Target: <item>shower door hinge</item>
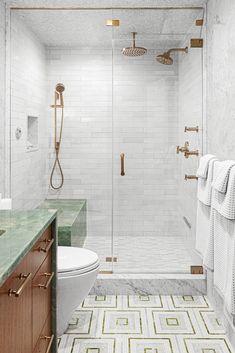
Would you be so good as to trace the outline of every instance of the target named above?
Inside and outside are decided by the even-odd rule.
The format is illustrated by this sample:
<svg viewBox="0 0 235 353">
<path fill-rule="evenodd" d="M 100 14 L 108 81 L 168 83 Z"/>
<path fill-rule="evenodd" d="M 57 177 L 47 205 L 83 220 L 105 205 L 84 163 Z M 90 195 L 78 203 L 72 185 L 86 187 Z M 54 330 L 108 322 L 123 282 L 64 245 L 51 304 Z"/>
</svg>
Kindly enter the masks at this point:
<svg viewBox="0 0 235 353">
<path fill-rule="evenodd" d="M 204 20 L 202 19 L 197 19 L 195 23 L 197 27 L 198 26 L 203 26 L 204 22 Z"/>
<path fill-rule="evenodd" d="M 191 48 L 203 48 L 203 39 L 201 38 L 192 38 L 191 41 Z"/>
<path fill-rule="evenodd" d="M 203 274 L 203 266 L 194 266 L 196 265 L 190 267 L 191 271 L 191 274 Z"/>
<path fill-rule="evenodd" d="M 117 257 L 106 257 L 106 260 L 104 261 L 109 262 L 117 262 Z"/>
</svg>

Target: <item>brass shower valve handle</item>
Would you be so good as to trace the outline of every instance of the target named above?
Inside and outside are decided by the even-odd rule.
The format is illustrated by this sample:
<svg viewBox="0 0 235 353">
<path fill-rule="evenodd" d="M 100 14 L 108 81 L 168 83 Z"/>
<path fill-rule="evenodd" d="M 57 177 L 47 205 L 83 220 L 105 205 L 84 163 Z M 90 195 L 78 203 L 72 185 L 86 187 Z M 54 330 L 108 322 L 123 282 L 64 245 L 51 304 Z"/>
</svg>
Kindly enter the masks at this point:
<svg viewBox="0 0 235 353">
<path fill-rule="evenodd" d="M 189 175 L 185 174 L 185 178 L 184 176 L 185 181 L 190 180 L 198 180 L 198 177 L 195 175 Z"/>
<path fill-rule="evenodd" d="M 184 132 L 194 132 L 198 133 L 199 131 L 199 126 L 191 127 L 189 127 L 185 126 Z"/>
<path fill-rule="evenodd" d="M 189 151 L 189 143 L 190 142 L 186 141 L 184 146 L 183 147 L 177 146 L 176 152 L 178 155 L 181 151 L 181 153 L 186 153 L 184 152 Z"/>
<path fill-rule="evenodd" d="M 199 156 L 199 151 L 197 150 L 192 151 L 188 150 L 184 152 L 185 159 L 186 158 L 190 158 L 188 157 L 192 155 Z"/>
</svg>

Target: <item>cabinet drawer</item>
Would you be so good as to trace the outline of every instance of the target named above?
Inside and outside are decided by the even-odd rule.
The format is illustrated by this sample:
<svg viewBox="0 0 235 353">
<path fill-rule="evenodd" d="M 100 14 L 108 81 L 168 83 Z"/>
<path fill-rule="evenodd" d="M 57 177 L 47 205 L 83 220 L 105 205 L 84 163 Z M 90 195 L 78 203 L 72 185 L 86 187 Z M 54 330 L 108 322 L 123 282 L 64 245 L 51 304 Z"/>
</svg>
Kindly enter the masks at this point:
<svg viewBox="0 0 235 353">
<path fill-rule="evenodd" d="M 51 319 L 50 315 L 49 315 L 43 328 L 41 332 L 38 340 L 35 347 L 34 352 L 35 353 L 51 353 L 52 351 L 51 347 L 52 347 L 54 336 L 52 333 L 51 324 Z"/>
<path fill-rule="evenodd" d="M 54 240 L 52 236 L 52 228 L 53 227 L 49 226 L 37 242 L 33 247 L 29 255 L 30 257 L 31 263 L 31 267 L 33 274 L 35 274 L 49 253 L 50 253 L 52 244 L 53 244 Z"/>
<path fill-rule="evenodd" d="M 32 275 L 27 262 L 27 258 L 25 258 L 12 274 L 2 287 L 0 289 L 0 351 L 6 353 L 32 353 L 32 347 L 31 333 L 32 322 L 31 291 Z"/>
<path fill-rule="evenodd" d="M 33 299 L 33 317 L 35 318 L 33 324 L 33 347 L 34 347 L 38 339 L 40 333 L 45 323 L 46 319 L 51 312 L 51 282 L 55 274 L 51 270 L 51 254 L 49 254 L 41 266 L 33 279 L 32 287 Z"/>
</svg>

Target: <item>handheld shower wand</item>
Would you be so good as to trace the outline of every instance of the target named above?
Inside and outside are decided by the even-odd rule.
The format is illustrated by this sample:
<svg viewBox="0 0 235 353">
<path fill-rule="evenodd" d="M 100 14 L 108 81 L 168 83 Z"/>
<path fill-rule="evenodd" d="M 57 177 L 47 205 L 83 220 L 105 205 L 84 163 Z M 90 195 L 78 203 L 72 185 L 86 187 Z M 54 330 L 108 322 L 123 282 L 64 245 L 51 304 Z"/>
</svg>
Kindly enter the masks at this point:
<svg viewBox="0 0 235 353">
<path fill-rule="evenodd" d="M 63 127 L 64 113 L 64 106 L 63 93 L 65 89 L 65 87 L 62 83 L 58 83 L 55 88 L 54 97 L 54 105 L 50 106 L 54 108 L 54 141 L 55 155 L 55 159 L 50 176 L 50 186 L 55 190 L 62 188 L 64 181 L 64 177 L 62 169 L 59 158 L 59 153 L 61 144 Z M 56 167 L 57 164 L 61 178 L 61 181 L 59 185 L 55 186 L 53 182 L 53 178 Z M 58 123 L 57 114 L 57 109 L 61 107 L 61 119 L 59 132 L 59 136 L 57 136 L 57 127 Z M 59 105 L 58 103 L 59 100 Z"/>
</svg>

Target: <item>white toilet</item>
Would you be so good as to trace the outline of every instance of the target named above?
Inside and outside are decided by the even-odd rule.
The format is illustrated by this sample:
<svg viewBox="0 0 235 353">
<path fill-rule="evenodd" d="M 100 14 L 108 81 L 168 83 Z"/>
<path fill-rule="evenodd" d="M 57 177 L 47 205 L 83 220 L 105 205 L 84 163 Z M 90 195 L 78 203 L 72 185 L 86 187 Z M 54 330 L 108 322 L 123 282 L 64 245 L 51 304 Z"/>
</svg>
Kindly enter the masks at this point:
<svg viewBox="0 0 235 353">
<path fill-rule="evenodd" d="M 65 331 L 75 309 L 82 303 L 83 299 L 87 296 L 95 281 L 98 274 L 100 265 L 98 256 L 95 252 L 82 248 L 58 246 L 58 279 L 57 324 L 57 331 L 58 335 L 62 335 Z"/>
</svg>

